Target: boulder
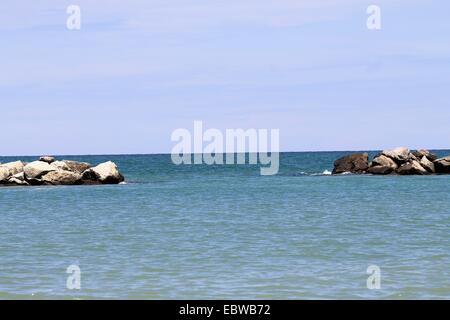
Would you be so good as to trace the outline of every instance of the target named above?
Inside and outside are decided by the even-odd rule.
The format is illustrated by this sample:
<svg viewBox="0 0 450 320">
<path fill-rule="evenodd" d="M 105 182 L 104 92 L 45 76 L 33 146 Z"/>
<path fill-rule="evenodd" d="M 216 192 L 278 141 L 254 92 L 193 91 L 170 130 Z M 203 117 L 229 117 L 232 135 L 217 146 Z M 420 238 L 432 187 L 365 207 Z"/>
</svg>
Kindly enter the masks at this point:
<svg viewBox="0 0 450 320">
<path fill-rule="evenodd" d="M 423 149 L 419 149 L 419 150 L 413 152 L 413 155 L 419 159 L 421 159 L 424 157 L 426 157 L 429 161 L 433 162 L 433 161 L 437 160 L 437 156 L 436 155 L 431 153 L 427 150 Z"/>
<path fill-rule="evenodd" d="M 372 162 L 372 166 L 379 166 L 392 168 L 392 170 L 396 170 L 398 167 L 398 166 L 395 161 L 388 157 L 381 154 L 374 158 Z"/>
<path fill-rule="evenodd" d="M 434 161 L 435 168 L 435 172 L 438 173 L 450 173 L 450 156 L 446 156 L 446 157 L 438 159 Z"/>
<path fill-rule="evenodd" d="M 70 167 L 65 163 L 67 162 L 61 161 L 56 161 L 50 164 L 58 170 L 62 170 L 71 171 Z"/>
<path fill-rule="evenodd" d="M 0 183 L 4 183 L 8 180 L 11 175 L 8 168 L 0 166 Z"/>
<path fill-rule="evenodd" d="M 380 154 L 390 158 L 396 162 L 397 164 L 401 164 L 405 162 L 409 159 L 410 155 L 410 152 L 408 148 L 404 147 L 400 147 L 394 149 L 381 151 L 383 152 Z"/>
<path fill-rule="evenodd" d="M 49 172 L 58 170 L 56 168 L 45 162 L 41 161 L 35 161 L 28 164 L 24 167 L 25 179 L 28 180 L 40 179 L 41 177 Z"/>
<path fill-rule="evenodd" d="M 24 172 L 19 172 L 21 173 L 18 173 L 12 176 L 12 178 L 18 179 L 24 181 L 25 181 L 25 177 Z"/>
<path fill-rule="evenodd" d="M 421 160 L 420 156 L 418 159 L 413 153 L 409 153 L 408 158 L 406 161 L 406 162 L 410 162 L 415 161 L 420 162 L 420 158 Z"/>
<path fill-rule="evenodd" d="M 11 177 L 8 181 L 7 183 L 8 185 L 25 186 L 29 186 L 29 183 L 25 181 L 21 180 Z"/>
<path fill-rule="evenodd" d="M 0 167 L 5 168 L 9 171 L 9 173 L 11 176 L 24 171 L 24 163 L 21 161 L 16 161 L 14 162 L 5 163 L 1 165 L 0 166 Z"/>
<path fill-rule="evenodd" d="M 30 184 L 26 181 L 25 180 L 24 172 L 19 172 L 21 173 L 16 174 L 9 178 L 7 183 L 11 185 L 26 186 Z"/>
<path fill-rule="evenodd" d="M 46 163 L 50 164 L 54 162 L 55 160 L 55 158 L 51 156 L 41 156 L 39 160 L 40 161 L 46 162 Z"/>
<path fill-rule="evenodd" d="M 426 170 L 422 167 L 418 161 L 411 161 L 402 165 L 397 169 L 397 173 L 401 175 L 424 175 L 428 174 L 427 170 Z"/>
<path fill-rule="evenodd" d="M 92 165 L 86 162 L 82 162 L 67 160 L 63 160 L 63 161 L 67 166 L 70 170 L 70 171 L 82 174 L 83 172 L 92 167 Z"/>
<path fill-rule="evenodd" d="M 43 184 L 50 185 L 73 185 L 82 184 L 82 182 L 81 178 L 82 178 L 81 174 L 69 171 L 63 170 L 56 170 L 58 171 L 53 171 L 46 174 L 41 178 Z"/>
<path fill-rule="evenodd" d="M 93 168 L 87 169 L 83 174 L 83 181 L 86 183 L 93 183 L 98 182 L 104 184 L 117 184 L 125 180 L 124 179 L 123 175 L 119 172 L 116 164 L 110 161 L 102 163 Z"/>
<path fill-rule="evenodd" d="M 367 170 L 367 174 L 368 173 L 376 175 L 386 175 L 391 173 L 395 171 L 395 169 L 391 166 L 375 165 L 377 166 L 372 166 Z"/>
<path fill-rule="evenodd" d="M 334 162 L 333 174 L 346 173 L 344 172 L 360 173 L 364 173 L 369 167 L 368 157 L 368 153 L 355 153 L 350 155 L 342 157 Z"/>
<path fill-rule="evenodd" d="M 420 165 L 430 173 L 435 173 L 435 167 L 434 163 L 429 160 L 427 156 L 423 156 L 421 160 L 420 161 Z"/>
</svg>

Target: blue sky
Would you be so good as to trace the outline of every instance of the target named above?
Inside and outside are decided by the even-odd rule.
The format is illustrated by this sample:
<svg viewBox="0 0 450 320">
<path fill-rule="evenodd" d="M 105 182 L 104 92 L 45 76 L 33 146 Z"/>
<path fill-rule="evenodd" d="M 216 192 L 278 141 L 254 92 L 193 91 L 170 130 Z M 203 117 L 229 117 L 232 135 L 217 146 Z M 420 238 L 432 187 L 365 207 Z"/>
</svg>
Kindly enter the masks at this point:
<svg viewBox="0 0 450 320">
<path fill-rule="evenodd" d="M 450 22 L 448 18 L 450 5 L 447 1 L 281 0 L 159 0 L 137 1 L 101 0 L 41 1 L 3 0 L 0 4 L 0 73 L 1 155 L 54 154 L 169 153 L 174 144 L 170 139 L 171 132 L 178 128 L 192 129 L 194 120 L 203 120 L 205 128 L 280 128 L 280 146 L 283 151 L 379 149 L 404 145 L 412 147 L 450 148 Z M 371 31 L 366 28 L 366 10 L 369 4 L 378 4 L 382 11 L 382 31 Z M 78 32 L 66 29 L 66 7 L 71 4 L 80 5 L 82 14 L 82 27 Z"/>
</svg>

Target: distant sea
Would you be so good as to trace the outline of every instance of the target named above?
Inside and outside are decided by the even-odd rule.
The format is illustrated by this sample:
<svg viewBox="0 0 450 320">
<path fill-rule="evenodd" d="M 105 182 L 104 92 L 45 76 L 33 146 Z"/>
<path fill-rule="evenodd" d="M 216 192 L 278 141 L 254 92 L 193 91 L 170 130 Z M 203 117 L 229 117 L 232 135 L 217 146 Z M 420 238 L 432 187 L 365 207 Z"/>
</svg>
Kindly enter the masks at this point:
<svg viewBox="0 0 450 320">
<path fill-rule="evenodd" d="M 56 158 L 86 161 L 94 164 L 109 160 L 115 161 L 127 179 L 125 185 L 0 188 L 0 299 L 258 299 L 450 299 L 450 176 L 386 176 L 352 175 L 333 176 L 322 173 L 332 170 L 334 160 L 348 152 L 313 152 L 308 153 L 281 153 L 279 174 L 275 176 L 259 176 L 259 166 L 247 165 L 210 166 L 206 165 L 173 165 L 169 155 L 61 156 Z M 81 268 L 81 290 L 70 290 L 66 288 L 67 267 L 74 264 Z M 369 265 L 377 265 L 381 271 L 381 290 L 369 290 L 366 285 Z M 32 161 L 35 157 L 0 157 L 0 162 L 18 160 Z M 440 156 L 450 155 L 450 151 L 436 151 Z"/>
</svg>

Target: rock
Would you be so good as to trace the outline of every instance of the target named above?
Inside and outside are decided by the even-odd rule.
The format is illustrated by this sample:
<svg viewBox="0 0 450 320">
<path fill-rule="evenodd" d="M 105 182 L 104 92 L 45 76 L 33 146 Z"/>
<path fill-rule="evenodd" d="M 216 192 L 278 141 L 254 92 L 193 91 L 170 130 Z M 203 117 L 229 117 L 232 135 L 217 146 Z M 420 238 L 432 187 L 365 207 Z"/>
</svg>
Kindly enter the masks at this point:
<svg viewBox="0 0 450 320">
<path fill-rule="evenodd" d="M 20 180 L 15 178 L 11 178 L 8 180 L 8 184 L 10 185 L 25 186 L 29 186 L 29 183 L 25 181 Z"/>
<path fill-rule="evenodd" d="M 24 185 L 67 185 L 90 184 L 117 184 L 124 181 L 124 177 L 119 171 L 115 163 L 110 161 L 100 164 L 94 168 L 88 163 L 68 160 L 60 161 L 54 161 L 54 159 L 47 159 L 53 157 L 41 157 L 40 160 L 29 163 L 18 161 L 8 163 L 0 165 L 0 184 L 5 186 Z"/>
<path fill-rule="evenodd" d="M 385 150 L 380 154 L 390 158 L 396 162 L 397 164 L 401 164 L 407 161 L 410 156 L 410 152 L 408 148 L 404 147 L 401 147 L 390 150 Z"/>
<path fill-rule="evenodd" d="M 0 166 L 0 183 L 5 183 L 11 175 L 8 168 Z"/>
<path fill-rule="evenodd" d="M 422 158 L 417 158 L 413 153 L 409 153 L 408 158 L 406 162 L 410 162 L 415 161 L 420 162 L 420 159 Z"/>
<path fill-rule="evenodd" d="M 450 156 L 446 156 L 446 157 L 438 159 L 434 161 L 435 168 L 435 172 L 438 173 L 450 173 Z"/>
<path fill-rule="evenodd" d="M 81 174 L 69 171 L 63 170 L 59 170 L 57 171 L 53 171 L 46 174 L 41 178 L 43 184 L 52 185 L 73 185 L 82 184 L 82 180 L 80 179 L 82 178 Z"/>
<path fill-rule="evenodd" d="M 372 166 L 367 170 L 367 174 L 368 173 L 376 175 L 386 175 L 391 173 L 395 171 L 395 169 L 391 166 L 375 165 L 377 166 Z"/>
<path fill-rule="evenodd" d="M 29 185 L 30 184 L 26 181 L 25 180 L 24 172 L 19 172 L 21 173 L 16 174 L 9 178 L 7 183 L 12 185 L 25 186 Z"/>
<path fill-rule="evenodd" d="M 435 173 L 435 167 L 434 163 L 429 160 L 427 156 L 423 156 L 421 160 L 420 161 L 420 165 L 430 173 Z"/>
<path fill-rule="evenodd" d="M 426 170 L 422 167 L 418 161 L 412 161 L 404 164 L 397 169 L 397 173 L 401 175 L 424 175 L 428 174 L 427 170 Z"/>
<path fill-rule="evenodd" d="M 45 162 L 41 161 L 35 161 L 28 164 L 24 167 L 25 179 L 27 180 L 31 180 L 38 179 L 44 175 L 50 172 L 58 170 L 56 168 Z"/>
<path fill-rule="evenodd" d="M 40 161 L 46 162 L 46 163 L 50 164 L 54 162 L 55 160 L 55 158 L 51 156 L 41 156 L 39 160 Z"/>
<path fill-rule="evenodd" d="M 67 162 L 61 161 L 56 161 L 50 164 L 58 170 L 62 170 L 71 171 L 70 167 L 65 163 Z"/>
<path fill-rule="evenodd" d="M 5 163 L 1 165 L 0 166 L 0 167 L 7 168 L 11 176 L 24 171 L 24 163 L 21 161 L 16 161 L 14 162 Z"/>
<path fill-rule="evenodd" d="M 355 153 L 350 155 L 342 157 L 334 162 L 334 167 L 333 174 L 337 174 L 346 172 L 359 173 L 364 173 L 369 167 L 368 157 L 368 153 Z"/>
<path fill-rule="evenodd" d="M 12 178 L 18 179 L 24 181 L 25 179 L 25 177 L 24 172 L 19 172 L 21 173 L 18 173 L 12 176 Z"/>
<path fill-rule="evenodd" d="M 63 162 L 69 167 L 70 171 L 75 172 L 81 174 L 88 169 L 92 167 L 92 165 L 86 162 L 81 162 L 68 160 L 64 160 L 61 162 Z"/>
<path fill-rule="evenodd" d="M 392 170 L 396 170 L 398 167 L 398 166 L 395 161 L 388 157 L 381 154 L 373 159 L 372 164 L 372 166 L 379 166 L 392 168 Z"/>
<path fill-rule="evenodd" d="M 432 162 L 438 159 L 436 155 L 431 153 L 427 150 L 423 149 L 419 149 L 419 150 L 413 152 L 413 155 L 419 159 L 421 159 L 425 156 L 428 160 Z"/>
<path fill-rule="evenodd" d="M 117 184 L 124 181 L 123 175 L 119 172 L 116 164 L 110 161 L 102 163 L 93 168 L 87 169 L 83 174 L 83 180 L 87 183 L 92 183 L 98 182 L 104 184 Z"/>
</svg>

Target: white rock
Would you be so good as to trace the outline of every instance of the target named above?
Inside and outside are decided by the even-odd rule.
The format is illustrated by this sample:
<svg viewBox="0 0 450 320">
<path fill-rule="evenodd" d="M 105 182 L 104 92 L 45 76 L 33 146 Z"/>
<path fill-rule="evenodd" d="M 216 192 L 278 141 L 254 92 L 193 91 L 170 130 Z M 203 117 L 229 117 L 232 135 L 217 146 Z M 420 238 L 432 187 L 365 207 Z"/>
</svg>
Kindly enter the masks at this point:
<svg viewBox="0 0 450 320">
<path fill-rule="evenodd" d="M 11 176 L 9 172 L 9 169 L 5 167 L 1 167 L 0 165 L 0 182 L 4 182 Z"/>
<path fill-rule="evenodd" d="M 384 150 L 381 154 L 392 159 L 398 163 L 400 162 L 404 162 L 408 160 L 410 152 L 408 148 L 404 147 L 400 147 L 390 150 Z"/>
<path fill-rule="evenodd" d="M 46 174 L 41 178 L 44 184 L 55 185 L 73 185 L 80 184 L 82 183 L 81 178 L 83 177 L 79 174 L 74 172 L 63 170 L 59 170 L 57 171 L 53 171 Z"/>
<path fill-rule="evenodd" d="M 56 171 L 57 169 L 49 164 L 45 162 L 41 161 L 35 161 L 28 164 L 24 167 L 24 172 L 27 179 L 38 179 L 49 172 Z"/>
<path fill-rule="evenodd" d="M 0 165 L 0 167 L 7 168 L 9 172 L 10 175 L 14 175 L 23 171 L 24 169 L 24 163 L 21 161 L 16 161 L 12 162 L 6 163 Z"/>
<path fill-rule="evenodd" d="M 435 173 L 435 167 L 434 163 L 431 162 L 427 157 L 428 156 L 423 156 L 421 160 L 420 161 L 420 165 L 430 173 Z"/>
<path fill-rule="evenodd" d="M 116 164 L 110 161 L 102 163 L 93 168 L 86 170 L 83 174 L 83 180 L 89 180 L 94 181 L 96 180 L 104 184 L 115 184 L 124 181 L 124 177 L 122 175 L 119 171 Z"/>
</svg>

